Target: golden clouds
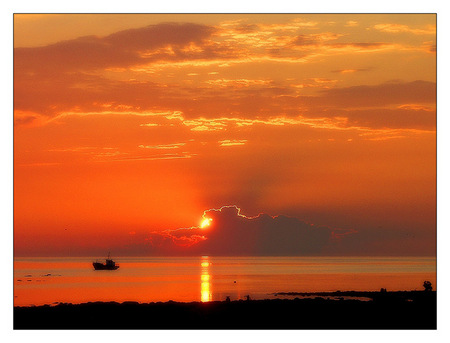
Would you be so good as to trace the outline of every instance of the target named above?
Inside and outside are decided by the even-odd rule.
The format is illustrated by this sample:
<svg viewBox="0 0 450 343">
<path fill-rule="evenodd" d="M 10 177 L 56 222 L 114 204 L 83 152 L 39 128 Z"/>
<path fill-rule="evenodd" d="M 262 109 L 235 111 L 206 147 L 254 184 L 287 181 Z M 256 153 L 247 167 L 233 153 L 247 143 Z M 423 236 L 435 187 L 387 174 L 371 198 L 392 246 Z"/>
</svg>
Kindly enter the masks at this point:
<svg viewBox="0 0 450 343">
<path fill-rule="evenodd" d="M 101 107 L 112 111 L 146 112 L 150 110 L 163 111 L 168 108 L 175 112 L 183 112 L 190 120 L 202 117 L 236 117 L 237 112 L 241 116 L 266 117 L 295 112 L 295 108 L 283 109 L 276 105 L 277 97 L 290 96 L 294 92 L 299 95 L 314 94 L 304 92 L 308 89 L 324 90 L 339 87 L 358 71 L 365 71 L 370 78 L 378 71 L 369 64 L 375 62 L 375 55 L 401 51 L 409 52 L 431 51 L 434 42 L 428 40 L 415 47 L 411 46 L 411 42 L 384 42 L 371 36 L 367 42 L 343 29 L 330 31 L 330 23 L 301 17 L 277 23 L 248 23 L 244 20 L 224 21 L 214 26 L 195 24 L 160 24 L 122 31 L 103 37 L 83 37 L 39 48 L 16 49 L 15 66 L 16 109 L 24 111 L 31 110 L 51 118 L 71 113 L 92 113 Z M 330 67 L 315 75 L 308 71 L 310 65 L 315 67 L 320 60 L 329 62 Z M 187 122 L 193 131 L 219 130 L 224 125 L 195 125 Z M 353 62 L 354 67 L 336 68 L 333 62 L 339 56 Z M 211 108 L 215 90 L 229 89 L 229 93 L 221 93 L 221 100 L 216 102 L 216 109 Z M 364 21 L 346 20 L 341 25 L 354 29 L 357 24 L 364 27 Z M 377 30 L 407 30 L 402 26 L 394 27 L 376 25 Z M 342 75 L 342 79 L 327 77 L 332 70 Z M 374 56 L 371 61 L 364 57 L 356 57 L 360 53 Z M 58 72 L 48 69 L 49 65 L 55 65 Z M 367 60 L 362 68 L 358 58 Z M 294 75 L 295 82 L 285 82 Z M 247 104 L 256 99 L 259 105 Z M 156 126 L 154 122 L 142 125 Z M 96 71 L 88 75 L 87 70 Z M 255 77 L 256 73 L 265 77 Z"/>
</svg>

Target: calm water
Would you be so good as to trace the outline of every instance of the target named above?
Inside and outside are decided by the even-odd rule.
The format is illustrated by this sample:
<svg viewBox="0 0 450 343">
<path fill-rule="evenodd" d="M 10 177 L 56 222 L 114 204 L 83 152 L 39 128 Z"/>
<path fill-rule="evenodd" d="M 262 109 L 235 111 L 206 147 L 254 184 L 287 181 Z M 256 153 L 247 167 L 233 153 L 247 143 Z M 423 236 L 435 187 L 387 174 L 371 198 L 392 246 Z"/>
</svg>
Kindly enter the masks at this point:
<svg viewBox="0 0 450 343">
<path fill-rule="evenodd" d="M 435 287 L 436 281 L 436 258 L 382 257 L 365 258 L 319 257 L 205 257 L 123 257 L 115 259 L 121 267 L 115 271 L 95 271 L 92 266 L 93 258 L 86 257 L 74 258 L 14 258 L 14 304 L 18 306 L 49 304 L 60 302 L 80 303 L 90 301 L 127 301 L 152 302 L 173 300 L 185 302 L 223 300 L 228 296 L 233 300 L 244 299 L 247 294 L 253 299 L 275 298 L 274 292 L 302 292 L 348 290 L 368 291 L 383 288 L 389 290 L 405 290 L 422 289 L 423 280 L 430 280 Z"/>
</svg>

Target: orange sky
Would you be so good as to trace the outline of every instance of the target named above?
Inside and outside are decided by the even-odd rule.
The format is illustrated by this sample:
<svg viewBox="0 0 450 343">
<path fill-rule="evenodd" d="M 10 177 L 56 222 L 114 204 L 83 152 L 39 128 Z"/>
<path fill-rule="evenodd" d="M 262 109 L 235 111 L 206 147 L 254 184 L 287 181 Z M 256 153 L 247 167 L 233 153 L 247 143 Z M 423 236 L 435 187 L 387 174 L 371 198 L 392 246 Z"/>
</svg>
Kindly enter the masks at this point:
<svg viewBox="0 0 450 343">
<path fill-rule="evenodd" d="M 286 242 L 295 236 L 313 250 L 298 251 L 286 249 L 286 253 L 431 255 L 435 253 L 436 217 L 436 18 L 433 14 L 385 15 L 370 14 L 264 15 L 14 15 L 14 246 L 16 255 L 66 255 L 105 254 L 108 249 L 123 255 L 162 253 L 152 245 L 156 234 L 173 240 L 172 229 L 200 226 L 203 211 L 236 204 L 243 213 L 217 213 L 201 242 L 191 247 L 172 246 L 169 253 L 219 253 L 222 241 L 228 247 L 235 246 L 244 232 L 252 248 L 286 234 Z M 296 236 L 304 222 L 326 229 L 323 238 Z M 248 250 L 239 253 L 283 253 L 272 248 Z M 256 217 L 260 212 L 273 217 Z M 236 250 L 226 248 L 222 254 Z"/>
</svg>

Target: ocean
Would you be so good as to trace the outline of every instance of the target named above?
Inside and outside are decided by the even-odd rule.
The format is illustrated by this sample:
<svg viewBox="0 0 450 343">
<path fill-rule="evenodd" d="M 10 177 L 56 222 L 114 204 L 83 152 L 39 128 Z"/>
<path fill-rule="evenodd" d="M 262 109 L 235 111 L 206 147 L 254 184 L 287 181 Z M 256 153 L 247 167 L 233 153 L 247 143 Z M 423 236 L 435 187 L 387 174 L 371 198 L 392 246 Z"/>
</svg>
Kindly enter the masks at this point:
<svg viewBox="0 0 450 343">
<path fill-rule="evenodd" d="M 16 257 L 14 261 L 14 306 L 25 306 L 64 303 L 79 303 L 101 301 L 132 301 L 141 303 L 175 301 L 183 302 L 224 300 L 228 297 L 232 300 L 244 299 L 248 296 L 252 299 L 288 298 L 289 296 L 275 294 L 281 292 L 377 291 L 384 287 L 389 291 L 410 290 L 422 290 L 424 280 L 430 281 L 435 289 L 436 281 L 436 257 L 226 257 L 200 256 L 198 257 L 118 257 L 113 259 L 121 266 L 118 270 L 95 271 L 91 263 L 98 259 L 94 257 L 46 258 Z"/>
</svg>

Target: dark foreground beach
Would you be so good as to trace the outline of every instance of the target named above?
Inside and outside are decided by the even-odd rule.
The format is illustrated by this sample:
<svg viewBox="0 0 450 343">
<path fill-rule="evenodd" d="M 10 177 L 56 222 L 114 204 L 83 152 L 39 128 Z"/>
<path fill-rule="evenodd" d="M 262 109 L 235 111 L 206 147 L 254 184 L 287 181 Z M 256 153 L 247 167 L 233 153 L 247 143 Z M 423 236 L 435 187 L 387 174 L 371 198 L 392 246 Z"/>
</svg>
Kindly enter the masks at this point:
<svg viewBox="0 0 450 343">
<path fill-rule="evenodd" d="M 195 302 L 189 303 L 167 302 L 163 303 L 107 302 L 92 302 L 80 304 L 59 304 L 55 306 L 14 307 L 14 329 L 257 329 L 261 330 L 268 329 L 436 329 L 436 292 L 411 291 L 409 292 L 344 292 L 322 293 L 277 293 L 280 299 L 266 300 L 248 300 L 212 302 L 205 303 Z M 371 298 L 368 301 L 357 300 L 362 297 Z M 281 299 L 287 297 L 295 299 Z"/>
</svg>

